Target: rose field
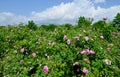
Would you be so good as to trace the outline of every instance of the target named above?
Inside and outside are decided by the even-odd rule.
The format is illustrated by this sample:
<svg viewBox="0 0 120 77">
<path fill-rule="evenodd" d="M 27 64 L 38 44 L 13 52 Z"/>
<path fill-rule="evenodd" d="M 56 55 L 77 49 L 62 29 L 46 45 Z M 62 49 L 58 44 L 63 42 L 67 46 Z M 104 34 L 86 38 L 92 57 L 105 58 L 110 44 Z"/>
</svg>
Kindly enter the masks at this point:
<svg viewBox="0 0 120 77">
<path fill-rule="evenodd" d="M 73 25 L 69 24 L 57 25 L 53 24 L 45 25 L 40 25 L 42 26 L 37 25 L 32 21 L 28 21 L 27 25 L 21 23 L 17 25 L 0 26 L 0 77 L 120 77 L 120 13 L 118 13 L 111 22 L 106 18 L 103 19 L 96 22 L 92 23 L 93 19 L 88 19 L 83 17 L 79 17 L 77 24 L 73 26 Z"/>
</svg>

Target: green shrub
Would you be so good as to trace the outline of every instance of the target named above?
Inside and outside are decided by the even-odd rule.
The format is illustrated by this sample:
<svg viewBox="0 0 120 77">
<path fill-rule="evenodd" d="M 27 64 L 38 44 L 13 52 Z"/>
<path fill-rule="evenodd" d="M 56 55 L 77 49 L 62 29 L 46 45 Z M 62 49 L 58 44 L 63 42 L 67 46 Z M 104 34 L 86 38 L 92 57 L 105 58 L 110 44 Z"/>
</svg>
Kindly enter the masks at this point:
<svg viewBox="0 0 120 77">
<path fill-rule="evenodd" d="M 117 27 L 118 31 L 120 31 L 120 13 L 117 13 L 117 14 L 113 20 L 112 25 L 113 27 Z"/>
<path fill-rule="evenodd" d="M 29 20 L 27 25 L 26 25 L 29 29 L 36 30 L 37 29 L 37 25 L 35 24 L 33 20 L 30 21 Z"/>
<path fill-rule="evenodd" d="M 50 24 L 52 25 L 43 25 L 38 28 L 36 27 L 35 29 L 35 22 L 33 25 L 33 21 L 29 22 L 29 25 L 25 26 L 12 26 L 0 27 L 0 76 L 11 77 L 82 77 L 80 76 L 87 77 L 119 77 L 120 75 L 120 36 L 116 35 L 118 36 L 113 37 L 113 33 L 115 32 L 116 34 L 116 30 L 113 29 L 112 25 L 108 23 L 103 21 L 99 21 L 94 24 L 91 26 L 86 24 L 86 20 L 85 19 L 85 23 L 81 22 L 79 22 L 83 24 L 88 26 L 83 26 L 80 24 L 77 26 L 73 27 L 73 26 L 69 24 L 57 26 L 57 25 Z M 93 29 L 96 28 L 96 30 Z"/>
<path fill-rule="evenodd" d="M 92 25 L 95 30 L 101 29 L 100 30 L 105 28 L 106 26 L 106 22 L 102 20 L 96 22 Z"/>
<path fill-rule="evenodd" d="M 84 17 L 79 17 L 78 23 L 78 27 L 86 26 L 86 27 L 90 26 L 92 22 Z"/>
</svg>

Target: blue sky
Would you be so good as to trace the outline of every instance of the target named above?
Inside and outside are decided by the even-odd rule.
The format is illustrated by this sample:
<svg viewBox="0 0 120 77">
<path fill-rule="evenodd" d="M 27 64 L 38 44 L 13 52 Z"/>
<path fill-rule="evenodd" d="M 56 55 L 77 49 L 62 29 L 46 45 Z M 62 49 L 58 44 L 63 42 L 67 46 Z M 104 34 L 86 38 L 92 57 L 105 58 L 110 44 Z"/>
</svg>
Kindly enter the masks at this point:
<svg viewBox="0 0 120 77">
<path fill-rule="evenodd" d="M 36 23 L 41 24 L 48 24 L 52 23 L 57 24 L 61 24 L 68 23 L 75 24 L 79 16 L 91 17 L 95 19 L 95 20 L 99 20 L 103 18 L 104 17 L 108 17 L 111 21 L 117 13 L 120 12 L 120 0 L 1 0 L 0 3 L 0 25 L 13 24 L 18 24 L 20 22 L 26 23 L 29 20 L 34 20 Z"/>
<path fill-rule="evenodd" d="M 35 11 L 39 12 L 44 11 L 44 10 L 53 6 L 58 5 L 62 2 L 66 3 L 69 2 L 74 1 L 72 0 L 1 0 L 0 3 L 0 12 L 12 12 L 16 14 L 24 15 L 28 15 L 29 14 L 33 11 Z"/>
</svg>

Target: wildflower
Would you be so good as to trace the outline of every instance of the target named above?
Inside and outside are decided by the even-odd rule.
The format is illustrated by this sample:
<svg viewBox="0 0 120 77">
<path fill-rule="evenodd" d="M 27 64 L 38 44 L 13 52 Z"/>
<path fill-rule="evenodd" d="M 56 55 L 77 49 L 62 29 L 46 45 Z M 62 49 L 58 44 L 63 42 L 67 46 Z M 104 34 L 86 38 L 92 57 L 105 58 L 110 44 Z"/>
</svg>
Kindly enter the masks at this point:
<svg viewBox="0 0 120 77">
<path fill-rule="evenodd" d="M 24 67 L 24 71 L 25 70 L 28 68 Z"/>
<path fill-rule="evenodd" d="M 17 53 L 17 50 L 14 50 L 14 53 Z"/>
<path fill-rule="evenodd" d="M 16 46 L 12 46 L 15 48 L 16 48 Z"/>
<path fill-rule="evenodd" d="M 49 40 L 48 45 L 51 45 L 51 42 Z"/>
<path fill-rule="evenodd" d="M 39 64 L 39 66 L 42 66 L 42 64 Z"/>
<path fill-rule="evenodd" d="M 46 52 L 45 57 L 47 57 L 48 56 Z"/>
<path fill-rule="evenodd" d="M 89 53 L 89 49 L 85 49 L 79 53 L 83 54 L 88 54 Z"/>
<path fill-rule="evenodd" d="M 67 36 L 65 34 L 63 38 L 65 41 L 67 38 Z"/>
<path fill-rule="evenodd" d="M 45 67 L 43 69 L 45 73 L 49 73 L 47 72 L 49 71 L 47 66 L 43 66 Z"/>
<path fill-rule="evenodd" d="M 79 39 L 79 37 L 77 36 L 73 38 L 75 39 L 73 40 L 78 41 Z"/>
<path fill-rule="evenodd" d="M 107 48 L 107 51 L 110 52 L 111 48 Z"/>
<path fill-rule="evenodd" d="M 87 49 L 85 49 L 79 53 L 84 54 L 94 54 L 95 52 L 91 50 Z"/>
<path fill-rule="evenodd" d="M 32 32 L 32 29 L 30 29 L 30 32 Z"/>
<path fill-rule="evenodd" d="M 36 57 L 36 53 L 34 51 L 32 54 L 33 57 Z"/>
<path fill-rule="evenodd" d="M 30 67 L 30 71 L 34 68 Z"/>
<path fill-rule="evenodd" d="M 111 61 L 109 59 L 105 59 L 104 61 L 106 65 L 111 65 Z"/>
<path fill-rule="evenodd" d="M 56 45 L 55 44 L 55 42 L 52 42 L 52 46 Z"/>
<path fill-rule="evenodd" d="M 47 56 L 48 61 L 50 58 L 50 56 Z"/>
<path fill-rule="evenodd" d="M 84 33 L 87 31 L 83 30 Z"/>
<path fill-rule="evenodd" d="M 104 39 L 104 36 L 100 36 L 101 39 Z"/>
<path fill-rule="evenodd" d="M 55 28 L 54 31 L 55 32 L 58 30 Z"/>
<path fill-rule="evenodd" d="M 38 42 L 37 40 L 36 44 L 40 44 L 39 40 Z"/>
<path fill-rule="evenodd" d="M 80 69 L 78 67 L 76 71 L 79 72 L 80 72 Z"/>
<path fill-rule="evenodd" d="M 82 71 L 85 75 L 86 74 L 89 72 L 87 68 L 84 67 Z"/>
<path fill-rule="evenodd" d="M 91 50 L 89 52 L 90 54 L 94 54 L 95 52 Z"/>
<path fill-rule="evenodd" d="M 78 62 L 74 62 L 76 63 L 73 63 L 73 67 L 75 65 L 78 65 Z"/>
<path fill-rule="evenodd" d="M 84 50 L 79 53 L 84 54 L 87 52 Z"/>
<path fill-rule="evenodd" d="M 20 59 L 20 63 L 23 63 L 25 61 L 21 60 Z"/>
<path fill-rule="evenodd" d="M 28 54 L 28 52 L 24 53 L 27 54 Z"/>
<path fill-rule="evenodd" d="M 68 39 L 67 42 L 68 46 L 71 42 L 70 39 Z"/>
<path fill-rule="evenodd" d="M 85 36 L 84 38 L 87 42 L 89 40 L 88 36 Z"/>
<path fill-rule="evenodd" d="M 22 54 L 25 50 L 23 47 L 21 50 Z"/>
<path fill-rule="evenodd" d="M 83 61 L 86 63 L 88 61 L 86 57 Z"/>
<path fill-rule="evenodd" d="M 78 63 L 79 62 L 75 62 L 74 64 L 73 62 L 73 68 L 75 72 L 80 73 L 80 67 Z"/>
</svg>

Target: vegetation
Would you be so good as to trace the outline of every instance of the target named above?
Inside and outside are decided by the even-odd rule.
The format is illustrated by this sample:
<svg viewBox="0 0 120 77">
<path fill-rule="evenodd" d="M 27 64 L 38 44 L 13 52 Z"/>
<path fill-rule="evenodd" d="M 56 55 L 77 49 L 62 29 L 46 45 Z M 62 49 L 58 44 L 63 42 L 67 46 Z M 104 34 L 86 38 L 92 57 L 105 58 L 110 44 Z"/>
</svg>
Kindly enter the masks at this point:
<svg viewBox="0 0 120 77">
<path fill-rule="evenodd" d="M 118 26 L 120 21 L 119 16 L 120 18 L 120 14 L 118 13 L 114 20 L 111 22 L 105 22 L 108 20 L 101 20 L 92 24 L 91 23 L 93 22 L 83 17 L 80 17 L 78 21 L 78 25 L 74 26 L 70 24 L 59 25 L 53 25 L 55 24 L 37 26 L 33 21 L 29 21 L 27 25 L 20 24 L 17 26 L 0 26 L 0 77 L 120 77 L 120 31 L 119 33 L 120 26 Z"/>
</svg>

